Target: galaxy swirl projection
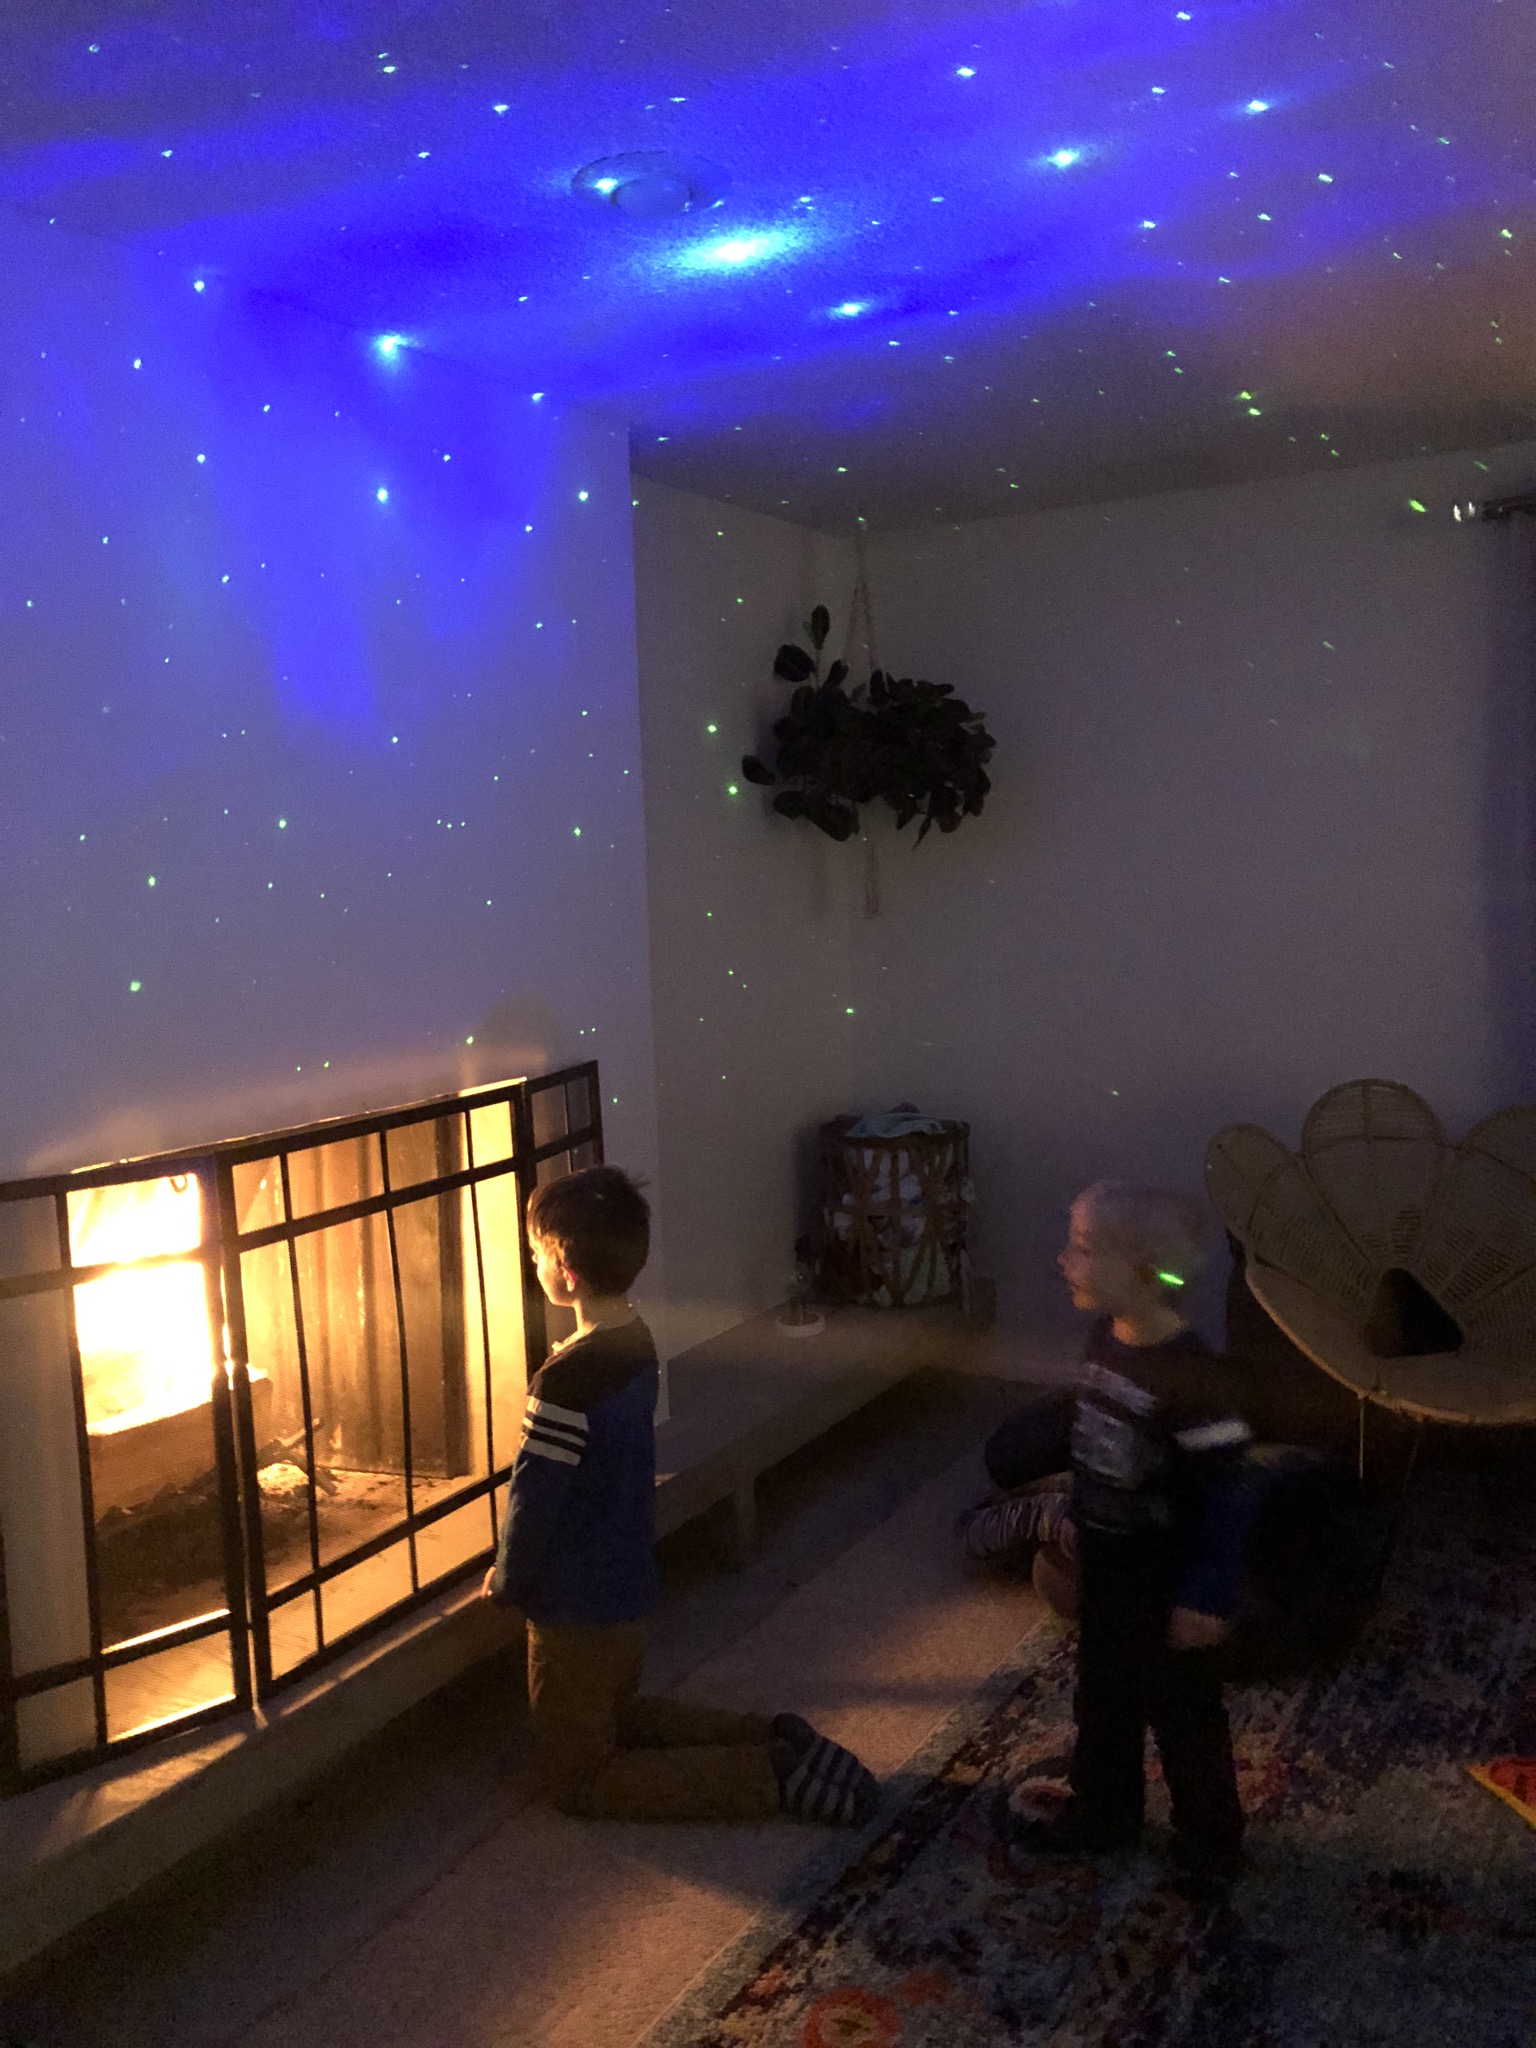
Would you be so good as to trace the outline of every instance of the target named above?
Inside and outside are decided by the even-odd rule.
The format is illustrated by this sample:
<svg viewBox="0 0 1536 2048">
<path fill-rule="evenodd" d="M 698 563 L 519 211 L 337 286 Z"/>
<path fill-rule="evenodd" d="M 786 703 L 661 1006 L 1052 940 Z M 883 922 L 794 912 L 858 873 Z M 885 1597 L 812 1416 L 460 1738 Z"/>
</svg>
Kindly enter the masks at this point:
<svg viewBox="0 0 1536 2048">
<path fill-rule="evenodd" d="M 0 1172 L 77 1163 L 418 1096 L 469 1079 L 599 1052 L 611 1117 L 645 1151 L 650 1061 L 627 466 L 622 434 L 504 383 L 459 371 L 399 334 L 377 334 L 299 314 L 285 301 L 159 257 L 13 218 L 6 224 L 5 395 L 0 424 L 0 819 L 5 976 L 0 1025 L 7 1080 Z"/>
<path fill-rule="evenodd" d="M 179 288 L 201 273 L 211 302 L 231 279 L 344 325 L 453 357 L 562 404 L 602 405 L 631 423 L 643 474 L 821 528 L 948 520 L 1418 456 L 1528 437 L 1536 418 L 1528 366 L 1536 322 L 1533 10 L 1512 0 L 1049 1 L 1003 8 L 854 0 L 689 10 L 666 0 L 573 0 L 561 9 L 278 0 L 242 12 L 204 0 L 164 0 L 152 10 L 13 9 L 0 26 L 0 200 L 74 231 L 161 253 Z"/>
</svg>

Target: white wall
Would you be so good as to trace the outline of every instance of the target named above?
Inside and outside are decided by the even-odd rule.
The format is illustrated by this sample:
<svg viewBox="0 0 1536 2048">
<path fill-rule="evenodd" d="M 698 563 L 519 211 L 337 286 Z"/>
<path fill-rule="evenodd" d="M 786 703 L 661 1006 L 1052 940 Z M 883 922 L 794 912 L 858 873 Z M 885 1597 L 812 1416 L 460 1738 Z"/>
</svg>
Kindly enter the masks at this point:
<svg viewBox="0 0 1536 2048">
<path fill-rule="evenodd" d="M 1424 1093 L 1453 1130 L 1532 1089 L 1530 702 L 1533 606 L 1529 529 L 1455 526 L 1451 502 L 1531 486 L 1536 446 L 1454 458 L 880 537 L 872 553 L 876 617 L 885 664 L 950 683 L 986 714 L 998 741 L 994 798 L 954 839 L 884 852 L 884 917 L 855 928 L 858 1099 L 913 1098 L 974 1122 L 978 1263 L 999 1276 L 1004 1319 L 1049 1331 L 1061 1312 L 1053 1259 L 1071 1193 L 1104 1172 L 1199 1183 L 1206 1140 L 1229 1120 L 1255 1119 L 1294 1143 L 1305 1107 L 1330 1084 L 1364 1075 L 1401 1079 Z"/>
<path fill-rule="evenodd" d="M 476 1077 L 600 1056 L 612 1155 L 655 1167 L 654 1090 L 626 438 L 609 424 L 568 415 L 404 349 L 391 368 L 368 339 L 114 249 L 7 216 L 0 335 L 8 385 L 0 422 L 0 745 L 0 1174 L 82 1162 L 408 1098 Z"/>
<path fill-rule="evenodd" d="M 845 607 L 851 573 L 849 549 L 786 523 L 651 483 L 635 485 L 635 558 L 665 1254 L 673 1351 L 783 1298 L 815 1173 L 810 1153 L 817 1124 L 846 1107 L 854 1087 L 848 926 L 858 855 L 770 813 L 762 793 L 741 781 L 740 756 L 761 746 L 789 691 L 770 674 L 777 645 L 803 636 L 800 625 L 818 599 Z"/>
<path fill-rule="evenodd" d="M 846 612 L 848 546 L 653 484 L 637 488 L 634 571 L 623 436 L 403 349 L 391 370 L 359 335 L 7 215 L 0 448 L 0 1174 L 224 1135 L 597 1052 L 614 1156 L 655 1175 L 675 1347 L 779 1296 L 809 1182 L 805 1141 L 825 1114 L 908 1098 L 974 1121 L 979 1253 L 1015 1322 L 1048 1323 L 1059 1300 L 1050 1259 L 1072 1189 L 1108 1169 L 1195 1180 L 1209 1133 L 1241 1116 L 1293 1133 L 1304 1106 L 1331 1081 L 1374 1071 L 1418 1085 L 1454 1126 L 1532 1087 L 1528 533 L 1452 526 L 1450 500 L 1530 484 L 1536 448 L 1415 464 L 880 538 L 873 551 L 876 616 L 886 663 L 952 682 L 987 712 L 1000 741 L 995 799 L 955 840 L 883 849 L 884 916 L 861 920 L 857 853 L 774 817 L 737 770 L 783 700 L 770 657 L 819 598 Z"/>
<path fill-rule="evenodd" d="M 784 693 L 766 677 L 772 648 L 822 596 L 841 635 L 851 573 L 848 548 L 710 501 L 639 485 L 636 547 L 666 1242 L 675 1295 L 698 1334 L 770 1301 L 782 1286 L 799 1137 L 828 1112 L 910 1100 L 973 1122 L 978 1266 L 998 1275 L 1002 1318 L 1049 1358 L 1073 1326 L 1054 1269 L 1065 1206 L 1076 1189 L 1105 1172 L 1199 1184 L 1206 1141 L 1225 1122 L 1253 1118 L 1294 1141 L 1306 1106 L 1330 1084 L 1365 1074 L 1401 1079 L 1425 1092 L 1453 1131 L 1534 1089 L 1530 695 L 1536 616 L 1528 531 L 1452 523 L 1452 502 L 1530 486 L 1536 447 L 878 537 L 871 549 L 879 655 L 888 666 L 950 682 L 986 713 L 1000 746 L 986 815 L 919 848 L 879 834 L 883 915 L 861 917 L 857 854 L 770 816 L 761 793 L 725 794 L 742 747 Z M 1215 1273 L 1196 1308 L 1219 1329 Z"/>
</svg>

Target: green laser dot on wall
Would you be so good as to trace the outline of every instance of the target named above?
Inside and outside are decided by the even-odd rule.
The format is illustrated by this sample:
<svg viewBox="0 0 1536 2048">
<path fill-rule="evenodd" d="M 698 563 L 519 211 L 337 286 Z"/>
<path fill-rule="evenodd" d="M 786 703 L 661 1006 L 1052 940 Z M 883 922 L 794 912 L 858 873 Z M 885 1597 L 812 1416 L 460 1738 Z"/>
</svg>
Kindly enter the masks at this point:
<svg viewBox="0 0 1536 2048">
<path fill-rule="evenodd" d="M 1158 1271 L 1155 1277 L 1160 1281 L 1170 1286 L 1181 1287 L 1186 1283 L 1182 1277 L 1174 1273 L 1166 1271 Z"/>
</svg>

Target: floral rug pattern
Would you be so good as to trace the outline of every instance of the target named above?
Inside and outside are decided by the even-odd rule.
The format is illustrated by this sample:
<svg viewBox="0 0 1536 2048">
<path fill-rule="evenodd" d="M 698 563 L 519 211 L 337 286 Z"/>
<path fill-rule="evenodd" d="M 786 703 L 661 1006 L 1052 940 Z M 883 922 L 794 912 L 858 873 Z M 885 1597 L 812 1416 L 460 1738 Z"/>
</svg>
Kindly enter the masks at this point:
<svg viewBox="0 0 1536 2048">
<path fill-rule="evenodd" d="M 1059 1778 L 1070 1746 L 1071 1640 L 1042 1630 L 1026 1672 L 855 1862 L 730 1983 L 716 1973 L 654 2030 L 653 2048 L 1188 2048 L 1531 2048 L 1536 2041 L 1536 1835 L 1468 1775 L 1466 1765 L 1500 1752 L 1531 1751 L 1536 1728 L 1536 1513 L 1517 1495 L 1495 1502 L 1469 1473 L 1420 1476 L 1373 1621 L 1341 1671 L 1232 1693 L 1234 1739 L 1249 1829 L 1246 1873 L 1227 1904 L 1189 1904 L 1167 1883 L 1161 1789 L 1154 1781 L 1148 1847 L 1092 1862 L 1034 1858 L 1005 1849 L 989 1823 L 996 1792 L 1021 1778 Z"/>
</svg>

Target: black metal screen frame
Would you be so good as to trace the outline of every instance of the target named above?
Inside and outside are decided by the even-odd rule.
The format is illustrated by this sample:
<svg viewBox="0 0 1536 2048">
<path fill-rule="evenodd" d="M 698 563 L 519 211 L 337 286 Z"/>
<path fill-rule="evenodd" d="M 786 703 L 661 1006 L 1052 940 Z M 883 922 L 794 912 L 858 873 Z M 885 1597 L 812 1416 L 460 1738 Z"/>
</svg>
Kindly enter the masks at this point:
<svg viewBox="0 0 1536 2048">
<path fill-rule="evenodd" d="M 310 1567 L 275 1590 L 269 1584 L 257 1487 L 244 1487 L 243 1510 L 255 1695 L 262 1700 L 305 1678 L 337 1654 L 380 1631 L 489 1563 L 496 1537 L 495 1495 L 508 1481 L 516 1445 L 496 1443 L 489 1385 L 491 1350 L 484 1276 L 488 1253 L 480 1223 L 478 1189 L 509 1177 L 515 1180 L 526 1377 L 531 1378 L 548 1353 L 547 1324 L 526 1230 L 525 1208 L 543 1164 L 584 1153 L 601 1162 L 603 1138 L 597 1063 L 590 1062 L 555 1073 L 361 1118 L 339 1120 L 276 1143 L 261 1139 L 229 1153 L 221 1198 L 233 1219 L 235 1166 L 279 1157 L 284 1177 L 284 1221 L 252 1232 L 226 1231 L 225 1298 L 240 1305 L 229 1324 L 240 1470 L 255 1475 L 257 1451 L 249 1387 L 243 1291 L 237 1269 L 243 1253 L 280 1243 L 288 1245 L 305 1424 Z M 313 1407 L 303 1309 L 293 1248 L 303 1236 L 375 1216 L 385 1218 L 395 1301 L 406 1509 L 389 1528 L 320 1560 L 314 1465 Z M 485 1374 L 485 1470 L 421 1509 L 415 1504 L 411 1450 L 409 1348 L 400 1301 L 400 1272 L 393 1218 L 401 1208 L 468 1190 Z M 379 1143 L 380 1193 L 294 1217 L 288 1165 L 295 1153 L 322 1145 L 372 1139 Z M 363 1622 L 327 1637 L 322 1588 L 356 1566 L 403 1544 L 409 1565 L 411 1591 Z M 460 1119 L 464 1167 L 397 1187 L 391 1185 L 387 1138 L 390 1131 Z M 422 1530 L 479 1499 L 487 1502 L 486 1543 L 475 1555 L 428 1579 L 421 1572 L 416 1538 Z M 271 1638 L 271 1617 L 302 1599 L 310 1602 L 317 1647 L 314 1652 L 275 1671 Z M 473 1149 L 473 1114 L 505 1104 L 510 1112 L 512 1156 L 477 1165 Z M 559 1090 L 563 1098 L 560 1134 L 536 1143 L 537 1101 Z M 574 1124 L 568 1113 L 573 1086 L 585 1093 L 588 1115 Z"/>
<path fill-rule="evenodd" d="M 530 1379 L 549 1351 L 548 1326 L 526 1231 L 526 1202 L 548 1164 L 599 1163 L 604 1155 L 598 1063 L 586 1062 L 545 1074 L 400 1107 L 73 1173 L 0 1183 L 0 1202 L 52 1200 L 57 1223 L 59 1266 L 0 1280 L 0 1300 L 59 1291 L 64 1299 L 84 1543 L 88 1654 L 18 1675 L 12 1666 L 3 1535 L 0 1531 L 0 1790 L 18 1790 L 244 1710 L 285 1688 L 485 1567 L 494 1551 L 497 1491 L 507 1484 L 516 1444 L 497 1444 L 491 1395 L 492 1358 L 485 1277 L 489 1254 L 480 1225 L 479 1189 L 502 1179 L 514 1180 L 525 1372 Z M 75 1287 L 99 1276 L 175 1263 L 203 1266 L 211 1329 L 227 1331 L 227 1357 L 210 1390 L 225 1607 L 123 1642 L 104 1643 L 85 1393 L 74 1305 Z M 403 1428 L 405 1511 L 389 1528 L 321 1562 L 315 1488 L 314 1420 L 295 1247 L 306 1234 L 375 1216 L 384 1218 L 395 1307 Z M 485 1469 L 419 1510 L 415 1505 L 411 1456 L 409 1356 L 394 1218 L 401 1207 L 468 1192 L 485 1389 Z M 267 1580 L 241 1254 L 276 1244 L 288 1247 L 304 1419 L 311 1569 L 273 1591 Z M 205 1229 L 197 1249 L 79 1267 L 71 1259 L 68 1198 L 74 1193 L 176 1176 L 197 1178 Z M 109 1733 L 105 1681 L 110 1670 L 215 1635 L 227 1637 L 233 1683 L 228 1696 L 118 1736 Z M 378 1144 L 380 1192 L 331 1208 L 294 1216 L 289 1164 L 297 1154 L 346 1141 L 371 1139 Z M 92 1686 L 95 1738 L 90 1745 L 26 1768 L 19 1761 L 18 1702 L 81 1679 Z M 410 1561 L 410 1593 L 327 1640 L 320 1589 L 341 1573 L 401 1543 Z M 464 1164 L 416 1182 L 391 1184 L 389 1132 L 459 1119 Z M 421 1572 L 416 1537 L 433 1523 L 483 1497 L 487 1504 L 485 1546 L 474 1555 L 428 1579 Z M 254 1230 L 239 1230 L 235 1170 L 272 1159 L 281 1163 L 282 1221 Z M 305 1597 L 313 1602 L 317 1650 L 274 1675 L 269 1621 L 277 1610 Z M 502 1104 L 508 1108 L 511 1155 L 476 1164 L 473 1117 Z M 541 1140 L 542 1103 L 560 1093 L 559 1128 Z M 569 1114 L 578 1089 L 587 1113 Z"/>
<path fill-rule="evenodd" d="M 79 1770 L 103 1758 L 221 1718 L 252 1705 L 244 1550 L 227 1505 L 239 1491 L 228 1387 L 215 1372 L 211 1399 L 225 1607 L 111 1645 L 105 1643 L 84 1381 L 75 1312 L 76 1287 L 125 1269 L 196 1263 L 203 1267 L 211 1328 L 217 1332 L 224 1318 L 217 1245 L 206 1237 L 198 1248 L 125 1262 L 76 1265 L 72 1257 L 68 1197 L 86 1190 L 182 1176 L 199 1180 L 204 1215 L 212 1214 L 213 1166 L 207 1152 L 177 1154 L 27 1181 L 0 1184 L 0 1201 L 51 1199 L 56 1219 L 59 1265 L 38 1273 L 0 1279 L 0 1300 L 56 1292 L 63 1295 L 82 1525 L 89 1647 L 86 1655 L 20 1674 L 14 1671 L 2 1535 L 0 1531 L 0 1789 L 10 1790 Z M 215 1635 L 227 1637 L 233 1688 L 228 1696 L 113 1738 L 108 1732 L 106 1682 L 109 1671 Z M 20 1763 L 17 1703 L 82 1679 L 91 1683 L 95 1735 L 92 1744 L 25 1769 Z"/>
</svg>

